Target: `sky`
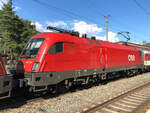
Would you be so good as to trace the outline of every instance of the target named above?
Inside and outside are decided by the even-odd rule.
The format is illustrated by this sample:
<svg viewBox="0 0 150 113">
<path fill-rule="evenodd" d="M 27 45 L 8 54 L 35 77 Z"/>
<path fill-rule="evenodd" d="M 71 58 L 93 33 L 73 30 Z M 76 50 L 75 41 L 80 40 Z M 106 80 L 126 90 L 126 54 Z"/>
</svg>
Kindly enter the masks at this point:
<svg viewBox="0 0 150 113">
<path fill-rule="evenodd" d="M 123 36 L 118 34 L 118 32 L 129 32 L 130 38 L 131 38 L 130 42 L 142 44 L 144 42 L 142 41 L 150 42 L 150 0 L 12 0 L 13 2 L 14 9 L 18 15 L 22 18 L 27 19 L 31 21 L 36 25 L 36 29 L 41 32 L 47 32 L 46 27 L 49 25 L 69 30 L 73 30 L 78 31 L 82 34 L 87 33 L 88 37 L 95 36 L 98 38 L 96 39 L 105 40 L 106 38 L 106 16 L 108 16 L 108 37 L 110 42 L 125 41 L 127 40 Z M 2 6 L 1 2 L 7 2 L 7 0 L 0 0 L 0 9 Z"/>
</svg>

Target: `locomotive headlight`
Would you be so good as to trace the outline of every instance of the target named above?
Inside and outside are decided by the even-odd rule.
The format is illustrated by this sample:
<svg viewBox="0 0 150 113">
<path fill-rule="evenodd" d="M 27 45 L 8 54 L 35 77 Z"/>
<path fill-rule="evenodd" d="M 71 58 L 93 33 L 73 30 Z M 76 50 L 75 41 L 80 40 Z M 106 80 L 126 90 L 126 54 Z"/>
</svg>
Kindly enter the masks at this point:
<svg viewBox="0 0 150 113">
<path fill-rule="evenodd" d="M 32 68 L 32 71 L 36 71 L 38 68 L 40 63 L 39 62 L 35 62 Z"/>
</svg>

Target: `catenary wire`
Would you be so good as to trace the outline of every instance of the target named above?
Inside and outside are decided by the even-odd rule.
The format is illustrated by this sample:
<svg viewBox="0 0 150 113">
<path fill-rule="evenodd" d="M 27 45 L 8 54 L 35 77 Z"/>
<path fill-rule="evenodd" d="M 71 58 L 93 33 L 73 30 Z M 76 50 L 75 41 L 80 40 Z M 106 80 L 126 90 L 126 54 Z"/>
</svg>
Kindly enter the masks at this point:
<svg viewBox="0 0 150 113">
<path fill-rule="evenodd" d="M 139 2 L 136 1 L 138 0 L 133 0 L 138 7 L 142 10 L 148 15 L 150 15 L 150 12 L 143 7 Z"/>
<path fill-rule="evenodd" d="M 81 18 L 79 19 L 85 20 L 85 19 L 90 22 L 94 23 L 98 23 L 94 20 L 92 20 L 88 18 L 84 17 L 81 16 L 75 13 L 62 8 L 59 8 L 55 6 L 51 5 L 39 0 L 31 0 L 41 5 L 54 9 L 60 12 L 61 12 L 68 17 L 73 18 L 71 19 L 77 18 Z M 103 26 L 103 25 L 102 24 L 102 26 Z"/>
</svg>

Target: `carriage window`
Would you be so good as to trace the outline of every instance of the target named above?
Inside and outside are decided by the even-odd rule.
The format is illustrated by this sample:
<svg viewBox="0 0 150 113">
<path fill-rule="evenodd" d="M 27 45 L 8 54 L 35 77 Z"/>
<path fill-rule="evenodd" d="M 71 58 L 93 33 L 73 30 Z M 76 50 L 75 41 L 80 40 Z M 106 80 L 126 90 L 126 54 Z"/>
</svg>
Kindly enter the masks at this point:
<svg viewBox="0 0 150 113">
<path fill-rule="evenodd" d="M 51 46 L 49 52 L 48 50 L 48 54 L 54 54 L 64 52 L 64 43 L 62 42 L 56 42 L 55 44 Z"/>
<path fill-rule="evenodd" d="M 145 60 L 148 61 L 148 54 L 145 55 Z"/>
</svg>

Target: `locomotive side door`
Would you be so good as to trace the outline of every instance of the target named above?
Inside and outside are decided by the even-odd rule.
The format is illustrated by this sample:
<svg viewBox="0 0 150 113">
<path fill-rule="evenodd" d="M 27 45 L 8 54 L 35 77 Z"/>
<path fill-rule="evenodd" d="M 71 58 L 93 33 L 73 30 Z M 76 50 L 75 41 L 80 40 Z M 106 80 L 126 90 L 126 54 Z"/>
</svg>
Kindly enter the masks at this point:
<svg viewBox="0 0 150 113">
<path fill-rule="evenodd" d="M 100 48 L 100 69 L 104 70 L 106 68 L 107 62 L 107 48 L 102 48 L 104 47 Z"/>
</svg>

